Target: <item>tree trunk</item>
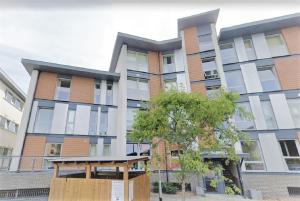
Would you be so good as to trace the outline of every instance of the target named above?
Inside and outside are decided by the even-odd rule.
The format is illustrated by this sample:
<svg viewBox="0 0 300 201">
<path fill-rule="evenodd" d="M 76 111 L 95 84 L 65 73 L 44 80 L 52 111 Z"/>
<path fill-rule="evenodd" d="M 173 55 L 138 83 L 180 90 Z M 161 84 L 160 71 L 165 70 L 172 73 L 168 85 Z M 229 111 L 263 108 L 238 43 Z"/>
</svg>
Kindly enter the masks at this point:
<svg viewBox="0 0 300 201">
<path fill-rule="evenodd" d="M 182 189 L 182 201 L 185 201 L 185 181 L 183 181 L 181 185 Z"/>
</svg>

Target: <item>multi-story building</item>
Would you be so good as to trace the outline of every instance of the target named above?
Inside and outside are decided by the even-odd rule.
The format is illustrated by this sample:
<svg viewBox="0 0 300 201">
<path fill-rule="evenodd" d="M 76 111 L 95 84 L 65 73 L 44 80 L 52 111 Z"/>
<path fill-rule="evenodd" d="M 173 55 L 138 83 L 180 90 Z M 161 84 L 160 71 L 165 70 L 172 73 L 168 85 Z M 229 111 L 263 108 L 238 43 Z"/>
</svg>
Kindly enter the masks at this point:
<svg viewBox="0 0 300 201">
<path fill-rule="evenodd" d="M 10 157 L 14 148 L 17 137 L 17 133 L 21 120 L 23 105 L 25 101 L 25 95 L 21 89 L 12 81 L 4 71 L 0 67 L 0 169 L 7 168 L 9 165 Z"/>
<path fill-rule="evenodd" d="M 40 157 L 59 156 L 150 155 L 150 148 L 149 144 L 138 144 L 131 142 L 129 138 L 135 111 L 151 97 L 157 95 L 162 90 L 173 87 L 183 91 L 201 93 L 211 98 L 219 87 L 240 93 L 238 104 L 254 115 L 254 120 L 245 120 L 240 118 L 238 113 L 233 119 L 239 128 L 249 133 L 252 142 L 249 146 L 242 142 L 235 144 L 237 153 L 247 153 L 251 156 L 242 160 L 241 175 L 232 164 L 228 166 L 224 165 L 224 174 L 228 175 L 239 185 L 247 189 L 261 190 L 265 196 L 286 196 L 300 188 L 300 147 L 299 142 L 300 100 L 299 96 L 300 80 L 300 15 L 296 14 L 225 28 L 217 36 L 216 25 L 219 10 L 215 10 L 202 14 L 178 19 L 178 38 L 162 41 L 156 41 L 121 33 L 118 34 L 113 53 L 109 72 L 23 59 L 22 62 L 31 77 L 24 113 L 18 135 L 18 143 L 13 154 L 28 157 L 12 160 L 11 170 L 24 170 L 33 167 L 39 170 L 50 165 Z M 159 147 L 166 160 L 162 166 L 167 175 L 179 167 L 173 161 L 177 154 L 175 150 L 166 150 L 163 144 Z M 219 182 L 217 189 L 210 189 L 209 184 L 210 177 L 205 177 L 203 183 L 208 191 L 224 192 L 225 183 Z M 222 156 L 208 154 L 207 158 L 223 165 Z M 193 178 L 189 183 L 200 183 Z"/>
</svg>

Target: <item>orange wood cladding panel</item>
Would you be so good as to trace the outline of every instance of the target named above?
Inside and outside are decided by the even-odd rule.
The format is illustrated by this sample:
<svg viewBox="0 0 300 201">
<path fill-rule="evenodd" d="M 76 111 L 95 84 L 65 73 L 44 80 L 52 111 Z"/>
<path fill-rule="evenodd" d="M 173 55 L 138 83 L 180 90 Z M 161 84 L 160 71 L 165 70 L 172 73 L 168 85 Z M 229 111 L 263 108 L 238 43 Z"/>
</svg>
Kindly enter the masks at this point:
<svg viewBox="0 0 300 201">
<path fill-rule="evenodd" d="M 193 81 L 204 80 L 203 69 L 201 60 L 200 55 L 188 55 L 187 58 L 188 68 L 190 81 Z"/>
<path fill-rule="evenodd" d="M 161 77 L 160 75 L 150 75 L 149 85 L 150 89 L 150 95 L 151 97 L 154 96 L 158 95 L 161 91 L 162 90 Z"/>
<path fill-rule="evenodd" d="M 46 141 L 46 137 L 44 136 L 27 136 L 25 140 L 22 156 L 24 156 L 24 157 L 21 161 L 20 166 L 20 170 L 29 170 L 33 169 L 37 170 L 42 169 L 43 163 L 43 159 L 42 157 L 44 156 Z"/>
<path fill-rule="evenodd" d="M 278 58 L 274 59 L 275 61 L 275 65 L 279 79 L 279 80 L 281 84 L 281 88 L 284 90 L 295 89 L 299 89 L 300 87 L 300 56 L 296 55 L 297 56 L 293 56 Z"/>
<path fill-rule="evenodd" d="M 143 174 L 143 175 L 138 176 L 130 180 L 133 180 L 133 201 L 150 201 L 150 178 L 147 174 Z"/>
<path fill-rule="evenodd" d="M 204 83 L 202 82 L 195 82 L 191 83 L 191 90 L 192 92 L 201 93 L 202 95 L 206 95 L 206 88 Z"/>
<path fill-rule="evenodd" d="M 298 27 L 291 27 L 282 29 L 281 31 L 287 45 L 288 49 L 291 55 L 292 54 L 300 54 L 300 26 L 296 26 Z"/>
<path fill-rule="evenodd" d="M 36 88 L 35 97 L 35 98 L 44 99 L 53 100 L 55 96 L 57 81 L 57 74 L 53 73 L 45 72 L 40 72 Z"/>
<path fill-rule="evenodd" d="M 160 54 L 158 52 L 154 52 L 150 51 L 148 53 L 148 61 L 149 73 L 159 74 L 160 72 Z"/>
<path fill-rule="evenodd" d="M 111 201 L 112 180 L 104 179 L 92 179 L 72 178 L 53 178 L 51 181 L 50 192 L 49 197 L 49 201 L 87 201 Z"/>
<path fill-rule="evenodd" d="M 190 27 L 184 30 L 184 40 L 186 52 L 187 54 L 191 54 L 198 53 L 199 51 L 198 33 L 197 28 L 195 27 Z"/>
<path fill-rule="evenodd" d="M 89 154 L 89 144 L 90 146 L 89 138 L 68 137 L 67 137 L 64 138 L 64 143 L 62 147 L 62 156 L 88 156 Z"/>
<path fill-rule="evenodd" d="M 71 87 L 70 97 L 70 101 L 76 102 L 89 103 L 93 103 L 94 101 L 94 79 L 92 78 L 80 77 L 76 76 L 72 76 Z"/>
</svg>

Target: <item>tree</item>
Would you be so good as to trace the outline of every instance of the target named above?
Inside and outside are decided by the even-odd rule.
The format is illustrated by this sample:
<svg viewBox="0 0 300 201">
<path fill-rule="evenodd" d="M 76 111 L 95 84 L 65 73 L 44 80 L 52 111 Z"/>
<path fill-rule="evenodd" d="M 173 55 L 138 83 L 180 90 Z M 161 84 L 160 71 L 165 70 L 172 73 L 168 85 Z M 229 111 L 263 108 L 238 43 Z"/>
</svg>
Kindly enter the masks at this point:
<svg viewBox="0 0 300 201">
<path fill-rule="evenodd" d="M 237 94 L 220 90 L 220 93 L 212 99 L 210 99 L 197 93 L 193 93 L 179 92 L 174 90 L 170 90 L 152 98 L 145 108 L 136 113 L 131 139 L 137 142 L 148 142 L 152 144 L 152 147 L 156 147 L 160 142 L 166 142 L 171 145 L 173 144 L 178 147 L 178 161 L 180 168 L 177 178 L 182 187 L 182 199 L 185 200 L 185 184 L 188 174 L 193 173 L 200 175 L 213 171 L 217 175 L 221 175 L 222 167 L 218 166 L 214 166 L 211 162 L 204 160 L 202 153 L 219 152 L 227 155 L 226 163 L 239 160 L 235 152 L 234 145 L 238 140 L 247 140 L 245 135 L 230 122 L 237 109 L 241 111 L 245 118 L 249 118 L 243 110 L 237 107 L 235 102 L 238 98 Z M 236 186 L 231 187 L 227 187 L 225 192 L 232 193 L 240 191 Z M 229 178 L 222 177 L 221 179 L 225 180 Z M 157 154 L 153 154 L 154 157 L 158 157 Z M 210 185 L 216 185 L 215 181 Z"/>
</svg>

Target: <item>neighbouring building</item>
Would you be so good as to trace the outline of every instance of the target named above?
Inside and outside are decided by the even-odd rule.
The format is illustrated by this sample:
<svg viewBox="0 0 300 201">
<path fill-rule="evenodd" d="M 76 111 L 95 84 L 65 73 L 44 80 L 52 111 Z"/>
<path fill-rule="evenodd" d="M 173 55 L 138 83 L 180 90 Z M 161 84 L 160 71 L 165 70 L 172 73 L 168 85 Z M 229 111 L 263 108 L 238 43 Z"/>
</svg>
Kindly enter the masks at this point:
<svg viewBox="0 0 300 201">
<path fill-rule="evenodd" d="M 300 13 L 224 28 L 217 35 L 216 26 L 219 10 L 209 12 L 184 18 L 178 19 L 178 38 L 162 41 L 156 41 L 126 34 L 119 33 L 116 40 L 109 71 L 102 71 L 25 59 L 21 61 L 31 76 L 31 80 L 14 155 L 26 157 L 21 159 L 15 158 L 11 164 L 11 170 L 47 169 L 50 165 L 42 157 L 61 156 L 99 156 L 114 155 L 123 156 L 150 155 L 150 148 L 149 144 L 137 144 L 129 140 L 135 110 L 139 109 L 143 103 L 163 90 L 173 87 L 183 91 L 201 93 L 211 98 L 221 86 L 231 91 L 236 91 L 241 95 L 238 104 L 253 114 L 254 120 L 242 120 L 237 113 L 234 118 L 235 124 L 241 129 L 249 133 L 252 142 L 249 146 L 242 142 L 236 144 L 237 153 L 247 153 L 251 156 L 242 161 L 240 175 L 235 164 L 225 165 L 222 156 L 214 155 L 207 155 L 207 159 L 224 165 L 224 175 L 231 177 L 238 185 L 242 184 L 245 190 L 254 189 L 261 191 L 265 197 L 277 197 L 292 195 L 298 192 L 300 188 L 300 32 Z M 164 178 L 172 180 L 172 174 L 178 167 L 174 161 L 178 153 L 174 150 L 166 150 L 163 144 L 159 147 L 166 160 L 162 166 Z M 215 190 L 209 186 L 210 176 L 200 179 L 192 177 L 190 181 L 192 191 L 198 181 L 209 191 L 224 192 L 225 183 L 219 183 Z"/>
<path fill-rule="evenodd" d="M 7 169 L 9 165 L 10 160 L 15 144 L 17 137 L 17 133 L 21 120 L 22 115 L 23 105 L 25 101 L 25 95 L 21 89 L 12 81 L 4 71 L 0 67 L 0 169 Z"/>
</svg>

